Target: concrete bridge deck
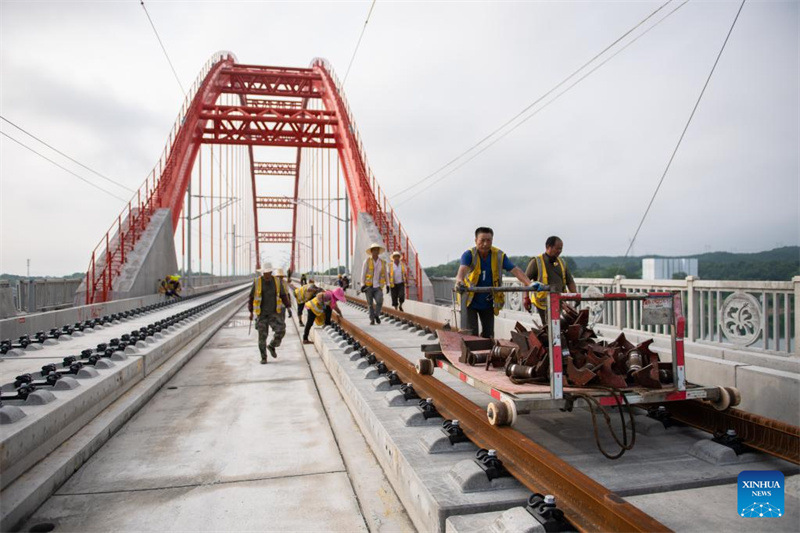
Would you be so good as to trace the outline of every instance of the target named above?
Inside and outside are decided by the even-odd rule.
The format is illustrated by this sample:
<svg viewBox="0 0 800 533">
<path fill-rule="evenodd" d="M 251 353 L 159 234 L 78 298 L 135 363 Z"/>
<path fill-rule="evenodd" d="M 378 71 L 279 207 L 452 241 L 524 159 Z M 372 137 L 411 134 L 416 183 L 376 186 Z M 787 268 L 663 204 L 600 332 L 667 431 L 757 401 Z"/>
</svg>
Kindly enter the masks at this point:
<svg viewBox="0 0 800 533">
<path fill-rule="evenodd" d="M 28 520 L 23 531 L 40 524 L 55 524 L 56 531 L 271 530 L 295 531 L 304 530 L 359 531 L 386 529 L 406 532 L 414 529 L 360 434 L 313 347 L 306 353 L 294 325 L 290 322 L 278 358 L 260 365 L 254 328 L 249 335 L 246 309 L 240 309 L 180 371 Z"/>
</svg>

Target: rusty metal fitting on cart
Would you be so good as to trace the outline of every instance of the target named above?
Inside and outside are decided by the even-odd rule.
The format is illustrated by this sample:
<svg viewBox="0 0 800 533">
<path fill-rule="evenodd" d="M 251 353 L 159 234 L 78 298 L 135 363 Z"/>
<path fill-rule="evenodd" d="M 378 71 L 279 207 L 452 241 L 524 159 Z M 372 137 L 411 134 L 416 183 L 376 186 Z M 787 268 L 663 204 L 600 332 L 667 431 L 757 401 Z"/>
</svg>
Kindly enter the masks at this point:
<svg viewBox="0 0 800 533">
<path fill-rule="evenodd" d="M 535 367 L 528 366 L 516 364 L 510 364 L 506 369 L 506 375 L 510 377 L 525 379 L 530 379 L 535 377 Z"/>
</svg>

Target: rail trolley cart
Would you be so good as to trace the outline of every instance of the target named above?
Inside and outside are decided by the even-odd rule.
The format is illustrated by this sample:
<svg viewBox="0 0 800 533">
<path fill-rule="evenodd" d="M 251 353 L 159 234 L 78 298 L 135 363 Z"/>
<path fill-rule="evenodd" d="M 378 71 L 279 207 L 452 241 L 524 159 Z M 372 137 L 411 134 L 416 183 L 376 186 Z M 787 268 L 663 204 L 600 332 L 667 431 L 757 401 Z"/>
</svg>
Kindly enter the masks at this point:
<svg viewBox="0 0 800 533">
<path fill-rule="evenodd" d="M 705 387 L 687 383 L 685 376 L 684 342 L 685 318 L 682 313 L 680 293 L 656 292 L 635 294 L 609 293 L 595 296 L 586 294 L 549 292 L 546 312 L 549 319 L 549 384 L 515 384 L 508 380 L 505 372 L 486 369 L 459 361 L 462 340 L 480 340 L 481 338 L 453 331 L 438 330 L 439 345 L 425 346 L 425 357 L 418 361 L 416 368 L 420 374 L 432 374 L 437 366 L 468 385 L 490 395 L 495 400 L 488 405 L 487 416 L 492 425 L 513 425 L 519 415 L 542 409 L 562 408 L 580 396 L 591 395 L 604 407 L 620 406 L 621 398 L 604 389 L 565 386 L 563 378 L 563 358 L 565 354 L 561 340 L 561 302 L 622 301 L 642 301 L 642 324 L 647 325 L 663 325 L 669 327 L 671 338 L 671 373 L 673 378 L 671 385 L 663 384 L 661 389 L 644 389 L 640 387 L 627 387 L 618 391 L 629 404 L 649 404 L 698 399 L 708 400 L 720 411 L 739 403 L 740 398 L 737 389 L 725 387 Z M 533 292 L 533 287 L 506 286 L 497 288 L 483 287 L 466 288 L 463 292 Z M 461 329 L 466 330 L 466 298 L 461 298 Z"/>
</svg>

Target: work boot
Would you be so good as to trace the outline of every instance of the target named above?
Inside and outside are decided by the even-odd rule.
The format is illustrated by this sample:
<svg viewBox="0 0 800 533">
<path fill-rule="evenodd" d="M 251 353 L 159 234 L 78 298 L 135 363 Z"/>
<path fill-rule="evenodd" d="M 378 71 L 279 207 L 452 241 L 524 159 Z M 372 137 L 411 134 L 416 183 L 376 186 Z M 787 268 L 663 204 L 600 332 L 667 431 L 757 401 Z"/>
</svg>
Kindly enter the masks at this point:
<svg viewBox="0 0 800 533">
<path fill-rule="evenodd" d="M 375 325 L 375 319 L 371 318 L 370 321 L 370 325 Z"/>
<path fill-rule="evenodd" d="M 267 347 L 270 353 L 270 354 L 273 358 L 277 358 L 277 354 L 275 348 L 276 347 L 271 344 L 270 343 Z"/>
<path fill-rule="evenodd" d="M 303 339 L 303 344 L 308 345 L 313 344 L 313 342 L 311 342 L 311 341 L 307 339 Z"/>
<path fill-rule="evenodd" d="M 304 324 L 301 318 L 299 321 L 299 325 L 300 327 L 304 327 Z"/>
<path fill-rule="evenodd" d="M 377 324 L 380 324 L 381 322 L 380 317 L 376 316 L 375 318 L 375 322 L 376 320 Z"/>
<path fill-rule="evenodd" d="M 267 364 L 267 359 L 265 354 L 262 354 L 261 356 L 260 363 L 263 364 Z"/>
<path fill-rule="evenodd" d="M 403 312 L 403 309 L 402 304 L 403 303 L 399 304 L 399 311 Z"/>
</svg>

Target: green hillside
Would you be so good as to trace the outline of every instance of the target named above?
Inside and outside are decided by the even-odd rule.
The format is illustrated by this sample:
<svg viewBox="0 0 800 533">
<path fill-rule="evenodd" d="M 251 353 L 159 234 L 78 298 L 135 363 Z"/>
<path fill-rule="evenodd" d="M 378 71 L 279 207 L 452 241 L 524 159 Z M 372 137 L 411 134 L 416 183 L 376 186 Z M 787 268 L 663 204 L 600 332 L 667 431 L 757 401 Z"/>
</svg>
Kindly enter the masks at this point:
<svg viewBox="0 0 800 533">
<path fill-rule="evenodd" d="M 800 247 L 792 246 L 754 253 L 713 252 L 680 257 L 698 258 L 700 278 L 711 280 L 764 280 L 787 281 L 800 274 Z M 619 256 L 582 256 L 566 257 L 568 264 L 575 277 L 586 277 L 609 278 L 619 274 L 635 279 L 641 278 L 641 260 L 645 257 L 660 257 L 665 258 L 670 256 L 650 255 L 623 259 Z M 429 276 L 441 277 L 454 277 L 458 267 L 458 260 L 424 269 Z M 530 258 L 529 256 L 511 256 L 510 260 L 524 270 Z"/>
</svg>

